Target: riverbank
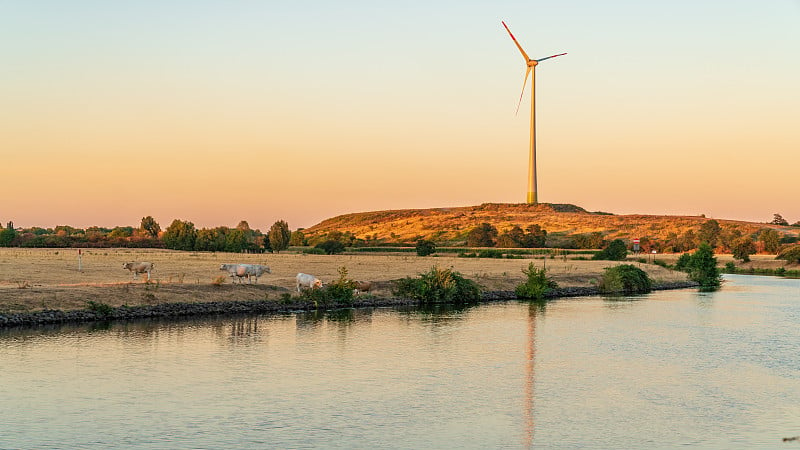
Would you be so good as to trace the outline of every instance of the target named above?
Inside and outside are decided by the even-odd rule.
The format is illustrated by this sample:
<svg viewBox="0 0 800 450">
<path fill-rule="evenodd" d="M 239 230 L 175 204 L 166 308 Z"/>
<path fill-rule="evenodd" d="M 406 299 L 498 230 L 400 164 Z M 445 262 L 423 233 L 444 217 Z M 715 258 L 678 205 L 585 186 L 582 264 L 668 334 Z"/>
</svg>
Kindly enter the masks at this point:
<svg viewBox="0 0 800 450">
<path fill-rule="evenodd" d="M 74 249 L 0 249 L 0 326 L 160 317 L 241 313 L 282 313 L 316 308 L 313 304 L 302 302 L 295 289 L 295 275 L 299 272 L 314 274 L 326 282 L 335 280 L 341 267 L 347 268 L 349 278 L 373 282 L 370 294 L 356 299 L 353 307 L 396 306 L 414 302 L 393 297 L 392 280 L 427 272 L 434 265 L 451 268 L 483 286 L 486 301 L 512 299 L 514 288 L 526 279 L 522 271 L 531 262 L 546 269 L 560 287 L 557 296 L 595 295 L 597 283 L 605 268 L 619 263 L 610 261 L 587 261 L 558 258 L 532 259 L 459 258 L 454 256 L 420 257 L 413 255 L 310 255 L 295 253 L 267 254 L 244 254 L 185 252 L 149 249 L 84 249 L 80 254 Z M 260 278 L 257 284 L 234 284 L 219 268 L 221 263 L 254 263 L 271 266 L 271 273 Z M 683 286 L 687 275 L 652 264 L 633 263 L 644 269 L 658 286 Z M 156 265 L 149 283 L 141 277 L 134 281 L 130 272 L 121 267 L 127 261 L 149 261 Z"/>
<path fill-rule="evenodd" d="M 408 306 L 417 304 L 416 300 L 393 297 L 383 298 L 371 296 L 365 296 L 347 304 L 341 303 L 320 306 L 310 301 L 304 301 L 297 297 L 293 297 L 284 301 L 265 300 L 243 301 L 218 301 L 187 303 L 183 302 L 173 302 L 150 305 L 111 307 L 105 304 L 91 303 L 89 309 L 65 311 L 61 310 L 44 310 L 26 313 L 0 314 L 0 328 L 117 320 L 129 320 L 153 318 L 176 318 L 192 316 L 217 316 L 239 314 L 284 314 L 321 309 L 326 309 Z M 598 295 L 602 294 L 597 287 L 572 287 L 557 288 L 547 299 Z M 488 291 L 483 293 L 482 303 L 512 300 L 517 298 L 513 291 Z M 680 281 L 657 284 L 653 290 L 679 289 L 694 287 L 698 284 L 690 281 Z"/>
</svg>

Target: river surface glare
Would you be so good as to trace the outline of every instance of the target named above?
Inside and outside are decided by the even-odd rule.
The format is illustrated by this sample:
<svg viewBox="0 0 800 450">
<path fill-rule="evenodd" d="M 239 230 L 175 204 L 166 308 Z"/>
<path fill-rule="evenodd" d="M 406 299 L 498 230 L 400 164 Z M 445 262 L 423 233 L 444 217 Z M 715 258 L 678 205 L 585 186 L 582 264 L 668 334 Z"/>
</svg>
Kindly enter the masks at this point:
<svg viewBox="0 0 800 450">
<path fill-rule="evenodd" d="M 800 280 L 730 275 L 721 291 L 701 294 L 695 290 L 663 291 L 640 297 L 562 299 L 538 306 L 520 302 L 493 303 L 460 310 L 381 309 L 152 322 L 119 323 L 0 331 L 0 448 L 247 448 L 678 448 L 800 448 L 797 442 L 781 442 L 784 437 L 800 436 Z"/>
</svg>

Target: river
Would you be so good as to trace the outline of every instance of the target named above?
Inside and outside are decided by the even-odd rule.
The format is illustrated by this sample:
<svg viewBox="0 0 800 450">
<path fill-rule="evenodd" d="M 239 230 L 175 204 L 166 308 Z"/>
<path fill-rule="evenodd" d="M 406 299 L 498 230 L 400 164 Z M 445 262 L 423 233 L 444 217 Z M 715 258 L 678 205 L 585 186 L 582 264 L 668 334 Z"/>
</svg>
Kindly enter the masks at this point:
<svg viewBox="0 0 800 450">
<path fill-rule="evenodd" d="M 541 306 L 516 301 L 437 311 L 387 308 L 273 316 L 232 317 L 0 330 L 0 448 L 460 448 L 777 448 L 800 448 L 797 442 L 782 443 L 781 438 L 800 435 L 800 280 L 730 275 L 718 292 L 702 293 L 692 290 L 662 291 L 638 297 L 560 299 Z"/>
</svg>

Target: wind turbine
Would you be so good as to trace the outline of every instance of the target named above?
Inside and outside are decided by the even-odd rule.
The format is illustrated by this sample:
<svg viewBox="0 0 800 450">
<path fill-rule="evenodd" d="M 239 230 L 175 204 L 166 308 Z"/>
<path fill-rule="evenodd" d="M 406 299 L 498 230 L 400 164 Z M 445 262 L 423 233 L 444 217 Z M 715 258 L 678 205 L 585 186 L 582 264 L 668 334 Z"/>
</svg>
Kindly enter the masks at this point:
<svg viewBox="0 0 800 450">
<path fill-rule="evenodd" d="M 530 138 L 529 150 L 528 183 L 527 204 L 538 204 L 537 191 L 536 166 L 535 108 L 535 69 L 539 62 L 559 56 L 564 55 L 568 53 L 562 53 L 538 59 L 530 59 L 527 54 L 511 32 L 505 22 L 501 22 L 518 48 L 525 60 L 526 66 L 526 71 L 521 94 L 517 107 L 518 113 L 528 76 L 530 73 L 532 82 L 531 95 Z"/>
</svg>

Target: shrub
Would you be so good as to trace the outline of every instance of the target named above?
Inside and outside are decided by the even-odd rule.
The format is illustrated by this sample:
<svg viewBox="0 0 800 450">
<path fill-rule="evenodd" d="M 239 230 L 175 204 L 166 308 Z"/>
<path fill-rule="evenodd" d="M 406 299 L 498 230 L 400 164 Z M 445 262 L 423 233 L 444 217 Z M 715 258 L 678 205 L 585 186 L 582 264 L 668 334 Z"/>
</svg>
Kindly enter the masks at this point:
<svg viewBox="0 0 800 450">
<path fill-rule="evenodd" d="M 624 242 L 620 239 L 615 239 L 604 249 L 600 252 L 594 255 L 592 259 L 597 260 L 612 260 L 614 261 L 625 260 L 627 253 L 627 248 Z"/>
<path fill-rule="evenodd" d="M 703 289 L 715 289 L 721 285 L 721 276 L 717 267 L 717 260 L 713 255 L 713 251 L 708 243 L 702 243 L 699 247 L 691 256 L 689 261 L 688 268 L 689 278 L 694 281 L 698 282 Z"/>
<path fill-rule="evenodd" d="M 479 258 L 494 258 L 498 259 L 503 258 L 503 252 L 499 250 L 489 249 L 484 249 L 486 250 L 482 250 L 478 251 L 477 256 Z"/>
<path fill-rule="evenodd" d="M 345 247 L 342 243 L 337 240 L 328 240 L 324 242 L 316 245 L 315 248 L 322 249 L 326 254 L 331 255 L 341 253 L 345 251 Z"/>
<path fill-rule="evenodd" d="M 113 311 L 113 307 L 105 303 L 92 301 L 86 301 L 88 310 L 93 312 L 99 316 L 106 317 L 110 315 Z"/>
<path fill-rule="evenodd" d="M 521 270 L 527 277 L 527 281 L 519 285 L 515 288 L 515 294 L 518 298 L 533 299 L 540 300 L 552 292 L 552 290 L 557 288 L 557 283 L 546 275 L 546 268 L 537 269 L 531 261 L 526 269 Z"/>
<path fill-rule="evenodd" d="M 333 282 L 320 288 L 312 289 L 306 289 L 302 291 L 301 297 L 307 300 L 313 301 L 316 306 L 342 305 L 340 304 L 348 305 L 352 304 L 354 293 L 355 283 L 352 279 L 348 278 L 348 270 L 344 267 L 338 268 L 339 278 Z"/>
<path fill-rule="evenodd" d="M 678 259 L 675 264 L 675 268 L 676 270 L 688 272 L 688 267 L 691 260 L 691 254 L 687 253 L 683 253 Z"/>
<path fill-rule="evenodd" d="M 623 264 L 617 266 L 606 268 L 599 285 L 600 291 L 604 293 L 612 293 L 637 294 L 650 292 L 652 289 L 652 283 L 647 273 L 635 266 L 630 264 Z"/>
<path fill-rule="evenodd" d="M 784 248 L 780 251 L 776 258 L 777 259 L 785 260 L 789 263 L 800 263 L 800 244 L 796 245 L 791 245 Z"/>
<path fill-rule="evenodd" d="M 474 281 L 466 279 L 458 272 L 447 269 L 441 269 L 435 266 L 429 272 L 423 273 L 416 278 L 408 277 L 395 281 L 393 293 L 398 296 L 417 300 L 422 304 L 449 303 L 461 304 L 475 302 L 481 299 L 481 289 Z"/>
<path fill-rule="evenodd" d="M 320 255 L 327 254 L 325 250 L 321 248 L 313 247 L 309 247 L 311 248 L 303 248 L 302 251 L 303 254 L 316 254 Z"/>
<path fill-rule="evenodd" d="M 423 239 L 419 239 L 416 244 L 416 252 L 418 256 L 427 256 L 432 254 L 436 252 L 436 246 L 434 242 Z"/>
<path fill-rule="evenodd" d="M 736 266 L 734 262 L 733 262 L 730 261 L 725 264 L 725 271 L 728 273 L 736 273 Z"/>
</svg>

